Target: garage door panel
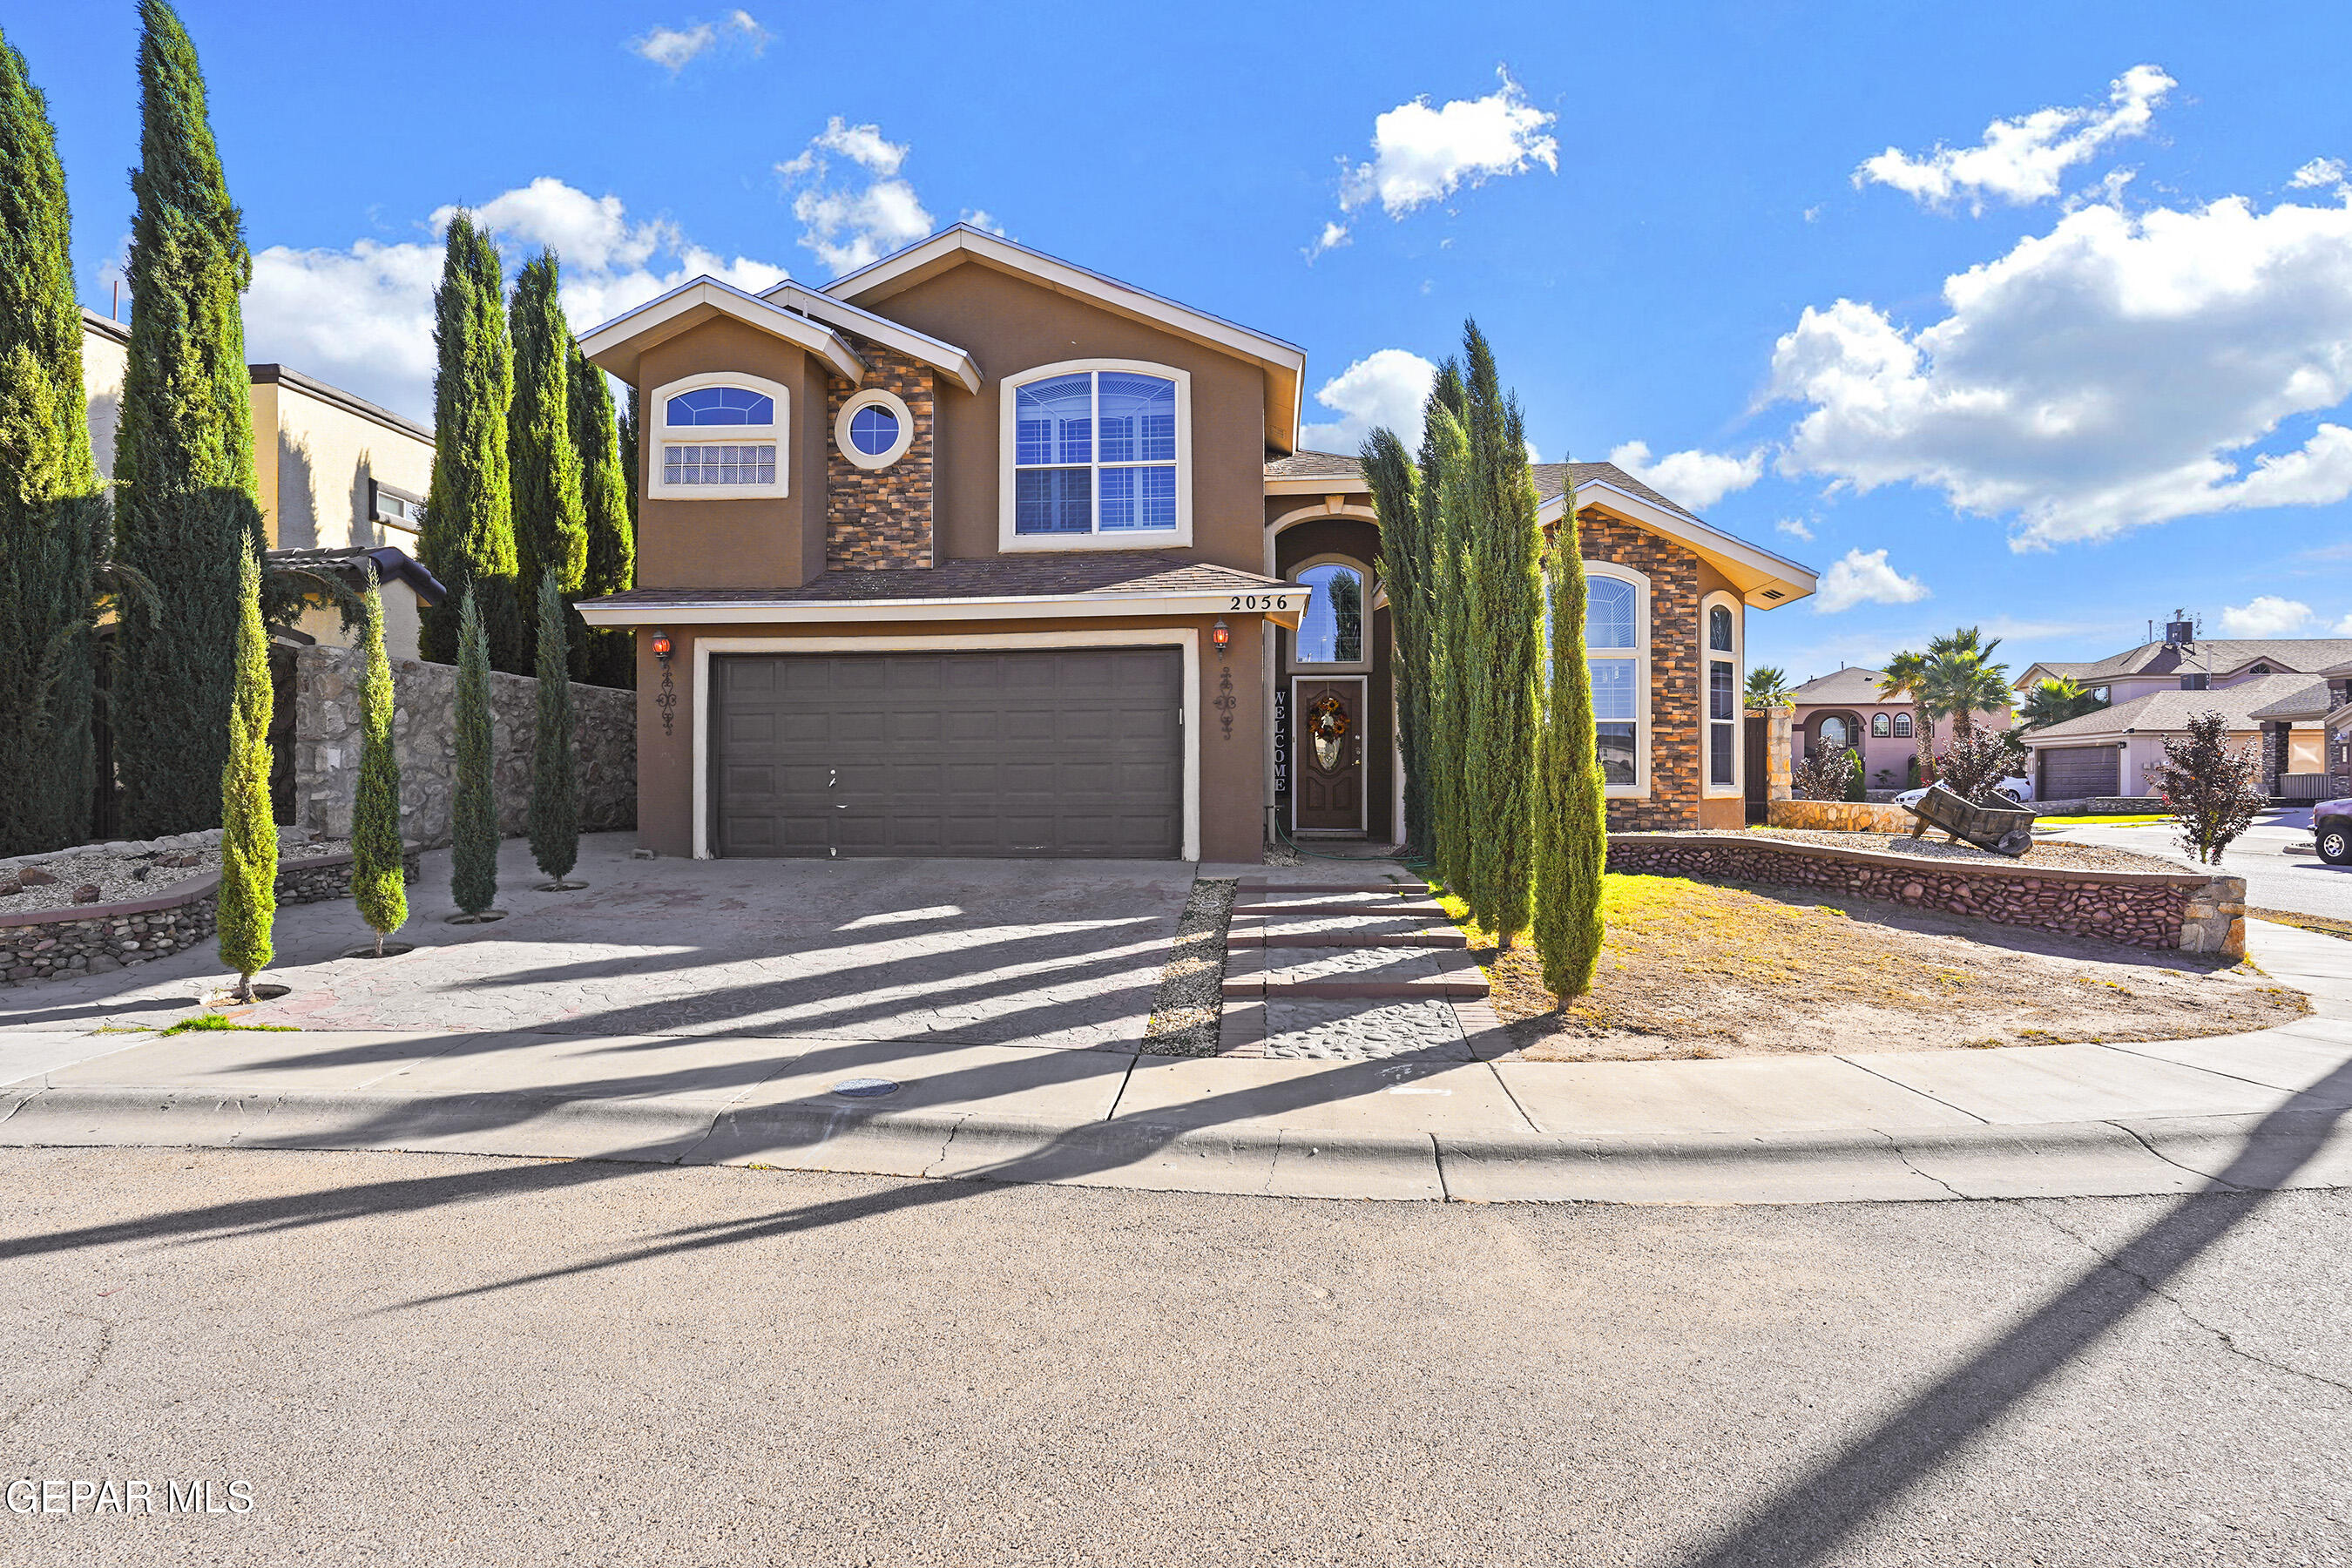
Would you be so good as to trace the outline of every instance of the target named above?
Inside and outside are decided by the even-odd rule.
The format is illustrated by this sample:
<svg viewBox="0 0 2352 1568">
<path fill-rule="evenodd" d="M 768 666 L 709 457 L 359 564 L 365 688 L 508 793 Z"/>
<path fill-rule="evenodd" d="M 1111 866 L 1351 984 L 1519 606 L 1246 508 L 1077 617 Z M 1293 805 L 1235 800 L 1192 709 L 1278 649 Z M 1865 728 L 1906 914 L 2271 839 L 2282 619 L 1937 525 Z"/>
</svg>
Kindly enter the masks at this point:
<svg viewBox="0 0 2352 1568">
<path fill-rule="evenodd" d="M 1172 648 L 720 656 L 712 662 L 713 842 L 721 855 L 1044 855 L 1170 858 L 1181 853 L 1183 737 L 1179 719 L 1181 656 Z"/>
<path fill-rule="evenodd" d="M 2037 784 L 2037 793 L 2042 799 L 2060 800 L 2119 795 L 2120 749 L 2112 745 L 2102 746 L 2046 748 L 2042 751 L 2042 776 Z"/>
</svg>

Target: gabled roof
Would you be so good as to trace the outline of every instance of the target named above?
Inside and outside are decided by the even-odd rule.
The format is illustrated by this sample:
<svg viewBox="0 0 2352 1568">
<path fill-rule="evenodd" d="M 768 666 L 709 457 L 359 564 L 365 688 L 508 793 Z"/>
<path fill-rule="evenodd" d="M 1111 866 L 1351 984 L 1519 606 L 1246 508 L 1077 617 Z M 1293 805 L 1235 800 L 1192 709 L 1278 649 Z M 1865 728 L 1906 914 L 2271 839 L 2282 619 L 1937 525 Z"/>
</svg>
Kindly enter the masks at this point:
<svg viewBox="0 0 2352 1568">
<path fill-rule="evenodd" d="M 2318 721 L 2324 719 L 2332 705 L 2330 684 L 2325 679 L 2309 680 L 2304 688 L 2253 710 L 2249 716 L 2257 721 Z"/>
<path fill-rule="evenodd" d="M 957 265 L 976 261 L 1259 364 L 1267 375 L 1266 444 L 1286 453 L 1296 448 L 1305 356 L 1299 347 L 961 223 L 832 281 L 823 292 L 835 299 L 870 307 Z"/>
<path fill-rule="evenodd" d="M 2232 731 L 2256 728 L 2255 710 L 2283 699 L 2299 696 L 2313 684 L 2308 676 L 2296 673 L 2257 677 L 2232 687 L 2202 690 L 2167 690 L 2151 693 L 2066 721 L 2030 731 L 2024 738 L 2030 746 L 2118 738 L 2130 733 L 2176 733 L 2185 731 L 2190 718 L 2210 711 L 2220 711 Z"/>
<path fill-rule="evenodd" d="M 2084 665 L 2043 664 L 2042 669 L 2067 671 L 2078 683 L 2103 684 L 2114 679 L 2167 674 L 2184 669 L 2226 676 L 2256 662 L 2270 662 L 2277 670 L 2309 675 L 2352 658 L 2352 638 L 2292 638 L 2288 639 L 2204 639 L 2184 646 L 2152 641 Z"/>
<path fill-rule="evenodd" d="M 1902 705 L 1906 700 L 1889 698 L 1881 691 L 1880 683 L 1885 678 L 1884 671 L 1860 667 L 1844 667 L 1828 675 L 1819 677 L 1793 689 L 1790 695 L 1792 705 Z"/>
<path fill-rule="evenodd" d="M 837 374 L 855 383 L 864 377 L 866 364 L 835 329 L 706 275 L 697 278 L 593 329 L 579 340 L 590 361 L 631 384 L 637 384 L 636 363 L 644 350 L 723 314 L 817 354 Z"/>
<path fill-rule="evenodd" d="M 953 376 L 967 392 L 978 393 L 982 382 L 981 372 L 968 351 L 789 279 L 761 293 L 761 298 L 835 328 L 862 335 Z"/>
<path fill-rule="evenodd" d="M 2013 689 L 2022 690 L 2046 679 L 2067 679 L 2083 685 L 2084 673 L 2092 668 L 2092 665 L 2084 662 L 2038 661 L 2028 667 L 2012 683 Z"/>
</svg>

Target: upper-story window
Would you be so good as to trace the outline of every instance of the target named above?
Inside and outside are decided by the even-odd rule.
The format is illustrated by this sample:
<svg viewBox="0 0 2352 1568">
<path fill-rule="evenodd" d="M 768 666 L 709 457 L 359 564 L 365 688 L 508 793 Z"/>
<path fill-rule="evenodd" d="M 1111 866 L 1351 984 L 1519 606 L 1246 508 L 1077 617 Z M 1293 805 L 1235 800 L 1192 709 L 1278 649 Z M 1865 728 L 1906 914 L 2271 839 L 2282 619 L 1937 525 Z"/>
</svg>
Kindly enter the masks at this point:
<svg viewBox="0 0 2352 1568">
<path fill-rule="evenodd" d="M 1368 663 L 1365 609 L 1369 599 L 1367 574 L 1351 562 L 1326 561 L 1311 563 L 1294 573 L 1294 580 L 1314 590 L 1295 637 L 1293 662 L 1298 665 L 1362 667 Z"/>
<path fill-rule="evenodd" d="M 835 443 L 842 455 L 856 468 L 880 469 L 897 461 L 911 446 L 915 432 L 915 416 L 907 404 L 895 394 L 879 387 L 860 390 L 845 400 L 835 423 Z"/>
<path fill-rule="evenodd" d="M 1741 789 L 1742 753 L 1740 716 L 1744 709 L 1740 689 L 1741 626 L 1733 595 L 1718 591 L 1703 598 L 1706 627 L 1704 742 L 1706 794 L 1733 795 Z"/>
<path fill-rule="evenodd" d="M 422 530 L 425 511 L 423 499 L 373 479 L 370 483 L 372 517 L 373 521 L 387 527 L 415 532 Z"/>
<path fill-rule="evenodd" d="M 650 401 L 656 418 L 646 494 L 656 497 L 714 499 L 779 496 L 788 493 L 788 391 L 778 384 L 737 373 L 713 373 L 690 377 L 656 388 Z"/>
<path fill-rule="evenodd" d="M 1871 718 L 1871 733 L 1874 738 L 1888 738 L 1892 731 L 1891 716 L 1885 713 L 1875 713 Z"/>
<path fill-rule="evenodd" d="M 1588 561 L 1586 637 L 1597 745 L 1606 791 L 1638 795 L 1645 787 L 1648 703 L 1646 616 L 1643 612 L 1645 581 L 1630 570 Z"/>
<path fill-rule="evenodd" d="M 1042 366 L 1009 378 L 1004 384 L 1003 477 L 1000 545 L 1008 550 L 1186 544 L 1191 542 L 1189 374 L 1181 370 L 1134 362 L 1103 360 Z"/>
<path fill-rule="evenodd" d="M 1897 712 L 1893 717 L 1892 722 L 1893 735 L 1897 738 L 1914 738 L 1913 721 L 1912 717 L 1908 712 Z"/>
<path fill-rule="evenodd" d="M 2209 673 L 2201 672 L 2182 674 L 2179 679 L 2179 689 L 2183 690 L 2205 690 L 2210 689 L 2210 677 Z"/>
</svg>

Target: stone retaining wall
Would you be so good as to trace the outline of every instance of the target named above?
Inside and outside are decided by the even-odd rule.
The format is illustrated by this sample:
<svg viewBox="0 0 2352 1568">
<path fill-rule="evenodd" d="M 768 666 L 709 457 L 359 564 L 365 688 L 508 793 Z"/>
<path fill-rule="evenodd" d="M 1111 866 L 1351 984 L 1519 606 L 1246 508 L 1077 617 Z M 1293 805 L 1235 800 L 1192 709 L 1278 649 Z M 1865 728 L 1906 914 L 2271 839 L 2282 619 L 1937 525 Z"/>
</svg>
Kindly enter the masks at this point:
<svg viewBox="0 0 2352 1568">
<path fill-rule="evenodd" d="M 358 649 L 320 646 L 300 649 L 296 657 L 294 789 L 297 823 L 325 837 L 350 837 L 361 755 Z M 401 770 L 403 840 L 434 848 L 451 843 L 455 767 L 455 667 L 408 659 L 391 660 L 395 690 L 394 742 Z M 635 822 L 636 692 L 572 683 L 575 747 L 581 787 L 581 830 L 583 834 L 630 828 Z M 502 834 L 514 837 L 525 831 L 536 723 L 537 680 L 494 671 L 489 678 L 494 730 L 493 773 Z"/>
<path fill-rule="evenodd" d="M 215 874 L 179 883 L 153 898 L 109 905 L 87 905 L 0 916 L 0 983 L 9 984 L 110 972 L 198 945 L 215 934 L 218 875 Z M 339 900 L 350 896 L 352 856 L 344 853 L 282 862 L 275 883 L 278 903 L 287 905 Z M 406 880 L 413 883 L 419 874 L 418 853 L 412 847 L 405 856 Z"/>
<path fill-rule="evenodd" d="M 1817 889 L 2135 946 L 2242 956 L 2245 951 L 2243 879 L 2186 870 L 2177 873 L 2084 870 L 1918 857 L 1731 835 L 1612 834 L 1607 864 L 1611 871 Z"/>
<path fill-rule="evenodd" d="M 1842 831 L 1910 834 L 1917 823 L 1909 812 L 1894 805 L 1797 800 L 1769 801 L 1766 824 L 1771 827 L 1822 831 Z"/>
</svg>

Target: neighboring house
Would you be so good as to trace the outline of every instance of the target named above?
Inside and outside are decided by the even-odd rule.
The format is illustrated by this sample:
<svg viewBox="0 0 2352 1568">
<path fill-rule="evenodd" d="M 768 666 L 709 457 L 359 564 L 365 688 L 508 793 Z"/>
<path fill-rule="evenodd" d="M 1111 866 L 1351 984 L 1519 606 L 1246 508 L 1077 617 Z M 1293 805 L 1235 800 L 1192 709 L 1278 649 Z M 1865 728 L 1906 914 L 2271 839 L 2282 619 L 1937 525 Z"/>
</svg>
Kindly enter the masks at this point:
<svg viewBox="0 0 2352 1568">
<path fill-rule="evenodd" d="M 640 651 L 639 835 L 659 854 L 1109 856 L 1257 861 L 1270 828 L 1390 841 L 1400 832 L 1388 611 L 1375 572 L 1378 529 L 1354 459 L 1297 449 L 1305 356 L 1292 345 L 961 225 L 815 290 L 790 281 L 759 297 L 700 278 L 583 336 L 591 358 L 642 393 L 644 472 L 635 589 L 581 605 L 590 624 L 635 628 Z M 1745 613 L 1810 594 L 1812 573 L 1719 532 L 1606 464 L 1538 469 L 1546 523 L 1557 525 L 1573 480 L 1593 591 L 1594 660 L 1613 824 L 1664 826 L 1742 821 L 1738 703 Z"/>
<path fill-rule="evenodd" d="M 272 563 L 331 574 L 354 588 L 363 580 L 362 556 L 375 559 L 384 592 L 387 650 L 394 658 L 417 657 L 418 609 L 440 602 L 441 586 L 415 559 L 433 460 L 432 432 L 381 407 L 279 364 L 249 366 L 257 482 Z M 101 476 L 111 476 L 127 357 L 128 327 L 84 310 L 84 370 L 93 449 Z M 347 644 L 339 613 L 323 601 L 308 610 L 288 640 Z"/>
<path fill-rule="evenodd" d="M 2167 625 L 2165 637 L 2088 664 L 2036 664 L 2016 682 L 2021 691 L 2046 676 L 2066 675 L 2086 688 L 2105 688 L 2111 707 L 2026 735 L 2036 760 L 2035 788 L 2042 799 L 2150 794 L 2154 770 L 2162 764 L 2164 738 L 2185 734 L 2188 718 L 2210 710 L 2225 714 L 2233 742 L 2262 745 L 2267 786 L 2274 795 L 2318 788 L 2329 675 L 2340 666 L 2352 672 L 2352 638 L 2200 639 L 2188 618 L 2179 616 Z"/>
<path fill-rule="evenodd" d="M 1859 667 L 1846 667 L 1798 687 L 1792 691 L 1791 754 L 1795 761 L 1849 747 L 1860 752 L 1865 788 L 1907 788 L 1916 784 L 1916 765 L 1918 751 L 1915 706 L 1883 695 L 1884 671 Z M 1979 728 L 2008 728 L 2013 721 L 2010 709 L 1975 713 L 1971 721 Z M 1956 726 L 1949 717 L 1936 721 L 1933 745 L 1939 750 L 1949 742 Z"/>
</svg>

